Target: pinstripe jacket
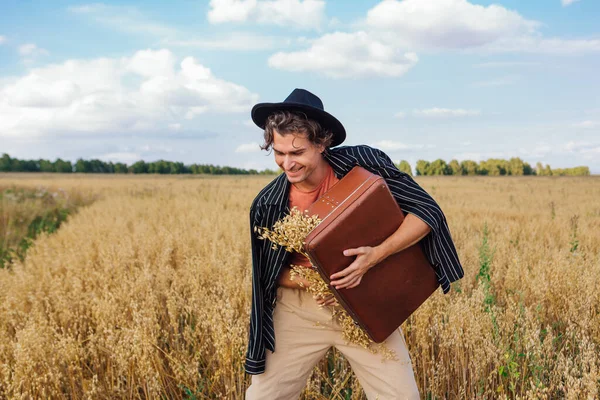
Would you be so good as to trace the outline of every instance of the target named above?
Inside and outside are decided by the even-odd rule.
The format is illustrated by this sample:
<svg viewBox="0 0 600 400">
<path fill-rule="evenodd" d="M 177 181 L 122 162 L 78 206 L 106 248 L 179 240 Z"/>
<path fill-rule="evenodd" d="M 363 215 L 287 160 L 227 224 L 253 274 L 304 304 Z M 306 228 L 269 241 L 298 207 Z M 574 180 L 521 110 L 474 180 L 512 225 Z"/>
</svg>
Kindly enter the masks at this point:
<svg viewBox="0 0 600 400">
<path fill-rule="evenodd" d="M 444 214 L 433 198 L 415 182 L 409 175 L 398 170 L 391 160 L 383 151 L 364 145 L 357 146 L 342 146 L 330 149 L 322 154 L 332 167 L 336 176 L 340 179 L 357 165 L 383 177 L 388 185 L 392 194 L 404 213 L 412 213 L 428 224 L 432 231 L 419 242 L 426 256 L 436 271 L 436 275 L 444 293 L 450 291 L 450 283 L 463 277 L 464 273 L 456 252 Z M 254 230 L 255 226 L 271 228 L 275 222 L 289 213 L 288 199 L 290 184 L 285 174 L 281 174 L 260 191 L 251 205 L 250 212 L 252 263 L 252 301 L 248 348 L 246 356 L 245 369 L 248 374 L 262 374 L 265 369 L 266 348 L 275 352 L 275 339 L 273 323 L 273 310 L 275 306 L 278 276 L 290 253 L 282 247 L 273 250 L 269 241 L 258 239 Z"/>
</svg>

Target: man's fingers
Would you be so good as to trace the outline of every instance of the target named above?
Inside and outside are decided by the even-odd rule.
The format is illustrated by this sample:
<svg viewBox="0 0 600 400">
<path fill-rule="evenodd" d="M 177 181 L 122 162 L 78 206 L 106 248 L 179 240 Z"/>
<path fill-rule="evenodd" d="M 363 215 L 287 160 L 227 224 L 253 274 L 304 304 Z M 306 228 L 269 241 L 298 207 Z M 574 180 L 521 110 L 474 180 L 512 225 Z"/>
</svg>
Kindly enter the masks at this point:
<svg viewBox="0 0 600 400">
<path fill-rule="evenodd" d="M 336 289 L 339 289 L 347 287 L 352 284 L 359 278 L 360 278 L 360 275 L 354 274 L 353 274 L 341 280 L 337 284 L 333 285 Z"/>
<path fill-rule="evenodd" d="M 362 279 L 362 276 L 360 276 L 355 282 L 347 286 L 348 289 L 355 287 L 359 285 Z"/>
<path fill-rule="evenodd" d="M 332 297 L 332 298 L 325 302 L 324 304 L 325 306 L 329 306 L 336 305 L 337 303 L 337 301 L 335 297 Z"/>
<path fill-rule="evenodd" d="M 343 254 L 346 256 L 352 256 L 364 253 L 364 247 L 359 247 L 357 248 L 347 249 L 343 251 Z"/>
<path fill-rule="evenodd" d="M 321 305 L 322 306 L 327 306 L 336 304 L 337 302 L 336 298 L 332 295 L 329 295 L 325 297 L 315 297 L 316 299 L 317 304 Z"/>
<path fill-rule="evenodd" d="M 358 252 L 359 248 L 353 248 L 351 249 L 347 249 L 343 251 L 343 254 L 346 256 L 353 256 L 358 254 Z"/>
<path fill-rule="evenodd" d="M 356 274 L 352 274 L 347 276 L 342 279 L 336 281 L 332 281 L 331 284 L 331 286 L 335 287 L 337 289 L 343 287 L 356 278 Z"/>
<path fill-rule="evenodd" d="M 347 284 L 346 283 L 345 288 L 349 289 L 353 287 L 357 286 L 360 281 L 361 277 L 359 276 Z"/>
</svg>

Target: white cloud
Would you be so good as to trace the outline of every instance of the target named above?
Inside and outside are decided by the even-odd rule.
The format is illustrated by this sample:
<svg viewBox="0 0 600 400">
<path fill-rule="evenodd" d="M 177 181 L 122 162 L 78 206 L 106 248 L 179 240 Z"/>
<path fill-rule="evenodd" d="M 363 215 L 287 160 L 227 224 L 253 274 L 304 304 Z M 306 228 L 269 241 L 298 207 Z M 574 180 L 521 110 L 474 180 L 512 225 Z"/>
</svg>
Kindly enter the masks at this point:
<svg viewBox="0 0 600 400">
<path fill-rule="evenodd" d="M 105 10 L 110 7 L 102 3 L 96 3 L 92 4 L 86 4 L 78 6 L 71 6 L 67 8 L 71 12 L 84 14 L 101 12 L 101 11 Z"/>
<path fill-rule="evenodd" d="M 496 62 L 492 62 L 480 63 L 473 65 L 473 67 L 478 68 L 508 68 L 513 67 L 532 66 L 536 66 L 540 63 L 528 62 L 515 62 L 501 61 Z"/>
<path fill-rule="evenodd" d="M 551 38 L 545 38 L 538 34 L 536 35 L 517 37 L 499 40 L 495 43 L 486 46 L 485 50 L 491 52 L 533 53 L 538 54 L 563 55 L 572 55 L 596 52 L 600 52 L 600 39 L 573 39 Z"/>
<path fill-rule="evenodd" d="M 255 11 L 258 5 L 258 0 L 210 0 L 210 9 L 207 16 L 209 21 L 214 24 L 226 22 L 243 22 L 248 20 L 253 12 Z"/>
<path fill-rule="evenodd" d="M 595 154 L 600 154 L 600 142 L 593 143 L 586 141 L 570 141 L 565 143 L 552 145 L 548 144 L 539 144 L 530 149 L 520 148 L 518 150 L 521 155 L 532 158 L 544 158 L 550 155 L 561 155 L 572 154 L 584 156 L 591 156 Z M 591 158 L 587 157 L 585 158 L 589 159 Z"/>
<path fill-rule="evenodd" d="M 23 57 L 23 61 L 27 64 L 31 63 L 37 58 L 41 56 L 45 56 L 50 55 L 48 51 L 42 48 L 40 48 L 35 44 L 30 43 L 19 46 L 18 50 L 19 54 Z"/>
<path fill-rule="evenodd" d="M 477 87 L 488 87 L 505 86 L 515 84 L 519 80 L 519 76 L 513 75 L 501 77 L 498 78 L 484 81 L 473 82 L 472 86 Z"/>
<path fill-rule="evenodd" d="M 516 12 L 497 5 L 484 6 L 472 4 L 465 0 L 384 0 L 368 11 L 366 23 L 372 30 L 389 32 L 404 46 L 420 48 L 465 48 L 481 46 L 495 41 L 502 37 L 533 33 L 540 26 L 539 22 L 526 19 Z"/>
<path fill-rule="evenodd" d="M 477 116 L 481 114 L 480 110 L 459 109 L 454 109 L 434 107 L 433 108 L 421 109 L 414 109 L 409 114 L 415 117 L 428 118 L 449 118 L 466 117 Z M 401 111 L 394 114 L 394 118 L 405 118 L 408 114 L 408 112 Z"/>
<path fill-rule="evenodd" d="M 1 45 L 7 41 L 7 38 L 4 36 L 0 35 L 0 45 Z"/>
<path fill-rule="evenodd" d="M 305 29 L 318 29 L 323 23 L 325 19 L 325 1 L 321 0 L 211 0 L 208 15 L 208 19 L 210 23 L 215 24 L 229 22 L 244 22 L 248 21 L 263 24 L 276 25 L 286 27 L 293 27 Z"/>
<path fill-rule="evenodd" d="M 92 60 L 68 60 L 63 63 L 30 69 L 28 73 L 21 77 L 6 79 L 0 84 L 0 136 L 21 137 L 30 137 L 54 135 L 62 133 L 107 133 L 136 132 L 162 132 L 162 128 L 183 118 L 192 119 L 205 112 L 245 112 L 258 100 L 258 96 L 242 86 L 217 78 L 212 71 L 190 56 L 179 62 L 169 50 L 139 50 L 130 57 L 118 58 L 100 58 Z"/>
<path fill-rule="evenodd" d="M 161 144 L 153 145 L 145 144 L 139 148 L 139 150 L 145 153 L 172 153 L 174 149 L 170 146 L 166 146 Z"/>
<path fill-rule="evenodd" d="M 593 128 L 600 127 L 600 121 L 598 121 L 586 120 L 579 123 L 577 123 L 573 125 L 574 127 L 585 128 Z"/>
<path fill-rule="evenodd" d="M 169 46 L 174 46 L 188 48 L 195 48 L 211 50 L 229 50 L 244 51 L 267 50 L 291 45 L 292 40 L 286 37 L 267 36 L 249 32 L 231 32 L 221 36 L 207 37 L 193 37 L 188 36 L 184 39 L 162 39 L 161 44 Z"/>
<path fill-rule="evenodd" d="M 580 0 L 561 0 L 561 2 L 563 6 L 564 7 L 568 6 Z"/>
<path fill-rule="evenodd" d="M 435 108 L 428 108 L 430 109 L 413 110 L 413 115 L 415 116 L 427 118 L 446 118 L 461 117 L 476 116 L 481 114 L 480 110 L 457 109 L 453 109 L 433 107 Z"/>
<path fill-rule="evenodd" d="M 588 154 L 596 154 L 596 153 L 600 154 L 600 143 L 593 143 L 582 141 L 574 142 L 576 141 L 570 141 L 566 143 L 561 147 L 562 151 L 571 153 Z"/>
<path fill-rule="evenodd" d="M 600 51 L 600 39 L 575 39 L 545 38 L 539 31 L 542 23 L 523 17 L 517 12 L 498 5 L 485 6 L 473 4 L 466 0 L 383 0 L 369 10 L 364 21 L 355 25 L 361 28 L 354 32 L 337 32 L 326 34 L 314 40 L 298 40 L 300 44 L 306 43 L 309 47 L 303 50 L 291 52 L 278 52 L 269 58 L 269 66 L 295 72 L 315 71 L 330 77 L 339 78 L 374 76 L 400 77 L 418 62 L 418 56 L 412 51 L 436 51 L 455 50 L 490 53 L 507 52 L 523 52 L 566 55 Z M 252 9 L 260 4 L 260 0 L 223 0 L 223 5 L 244 4 L 242 8 L 235 10 L 240 20 L 248 19 Z M 517 80 L 513 75 L 491 81 L 477 82 L 474 86 L 499 86 L 512 84 Z M 502 67 L 524 65 L 524 63 L 486 63 L 480 67 Z M 212 0 L 220 4 L 221 0 Z"/>
<path fill-rule="evenodd" d="M 163 36 L 172 36 L 176 35 L 178 30 L 164 24 L 153 21 L 148 18 L 135 7 L 127 6 L 116 6 L 97 3 L 84 5 L 67 7 L 67 10 L 72 13 L 80 15 L 85 15 L 99 23 L 121 32 L 146 35 Z"/>
<path fill-rule="evenodd" d="M 113 161 L 111 162 L 121 162 L 129 165 L 134 163 L 144 158 L 140 154 L 131 152 L 112 152 L 114 153 L 109 153 L 94 157 L 107 162 Z"/>
<path fill-rule="evenodd" d="M 10 86 L 5 87 L 2 94 L 5 100 L 9 106 L 21 108 L 27 108 L 31 107 L 40 108 L 44 108 L 65 107 L 70 105 L 75 99 L 81 95 L 80 87 L 72 81 L 60 78 L 58 79 L 48 80 L 37 74 L 29 74 Z"/>
<path fill-rule="evenodd" d="M 268 36 L 250 32 L 229 32 L 208 36 L 204 35 L 200 36 L 194 31 L 186 31 L 178 27 L 172 26 L 153 20 L 134 7 L 130 6 L 121 6 L 107 5 L 102 3 L 68 7 L 68 11 L 81 17 L 85 17 L 119 32 L 136 35 L 151 36 L 157 37 L 161 46 L 217 50 L 244 51 L 265 50 L 288 46 L 292 40 L 286 37 Z"/>
<path fill-rule="evenodd" d="M 489 52 L 518 52 L 566 55 L 600 51 L 600 39 L 576 39 L 546 38 L 540 33 L 541 23 L 524 17 L 517 12 L 495 4 L 487 6 L 473 4 L 466 0 L 384 0 L 369 10 L 366 19 L 362 24 L 373 36 L 406 49 L 417 50 L 450 50 L 454 49 Z"/>
<path fill-rule="evenodd" d="M 164 77 L 172 77 L 175 73 L 176 58 L 168 49 L 154 50 L 149 49 L 137 51 L 132 58 L 130 58 L 126 64 L 126 68 L 136 74 L 146 78 L 150 78 L 159 76 Z"/>
<path fill-rule="evenodd" d="M 501 152 L 464 152 L 462 153 L 458 153 L 451 157 L 451 159 L 457 159 L 457 161 L 471 160 L 477 162 L 491 158 L 501 158 L 512 157 L 515 153 Z"/>
<path fill-rule="evenodd" d="M 258 143 L 254 142 L 252 143 L 242 144 L 238 146 L 235 150 L 235 153 L 248 153 L 259 152 L 260 150 L 260 146 Z"/>
<path fill-rule="evenodd" d="M 545 158 L 548 154 L 552 153 L 554 149 L 552 146 L 545 144 L 539 144 L 534 147 L 530 149 L 522 148 L 518 148 L 518 152 L 521 156 L 536 159 Z"/>
<path fill-rule="evenodd" d="M 341 21 L 336 17 L 332 17 L 327 24 L 329 29 L 333 30 L 338 29 L 343 25 Z"/>
<path fill-rule="evenodd" d="M 280 69 L 297 72 L 302 71 L 315 71 L 334 78 L 343 78 L 373 76 L 380 76 L 397 77 L 402 75 L 412 68 L 418 61 L 417 55 L 413 53 L 402 53 L 392 46 L 383 43 L 372 38 L 365 32 L 360 31 L 355 33 L 349 33 L 337 32 L 325 35 L 313 41 L 311 47 L 306 50 L 286 53 L 280 52 L 273 55 L 268 60 L 269 66 Z"/>
<path fill-rule="evenodd" d="M 373 144 L 372 147 L 378 148 L 385 151 L 395 151 L 406 150 L 421 149 L 426 147 L 422 144 L 406 144 L 401 142 L 389 140 L 383 140 Z M 426 146 L 429 147 L 435 147 L 433 146 Z"/>
</svg>

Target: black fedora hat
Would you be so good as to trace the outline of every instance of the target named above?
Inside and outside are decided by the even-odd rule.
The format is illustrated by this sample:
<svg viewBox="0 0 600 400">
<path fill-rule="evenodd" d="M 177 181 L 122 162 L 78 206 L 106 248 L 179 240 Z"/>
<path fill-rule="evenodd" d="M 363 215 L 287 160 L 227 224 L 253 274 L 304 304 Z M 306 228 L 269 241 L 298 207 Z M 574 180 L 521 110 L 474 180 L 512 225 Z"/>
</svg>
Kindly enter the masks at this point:
<svg viewBox="0 0 600 400">
<path fill-rule="evenodd" d="M 261 103 L 257 104 L 252 108 L 251 115 L 252 119 L 257 126 L 264 129 L 267 118 L 273 113 L 277 111 L 298 111 L 303 113 L 310 119 L 317 121 L 323 128 L 333 132 L 333 140 L 330 147 L 336 146 L 342 143 L 346 137 L 345 129 L 339 120 L 325 111 L 321 100 L 314 94 L 304 89 L 295 88 L 291 93 L 283 102 L 277 103 Z"/>
</svg>

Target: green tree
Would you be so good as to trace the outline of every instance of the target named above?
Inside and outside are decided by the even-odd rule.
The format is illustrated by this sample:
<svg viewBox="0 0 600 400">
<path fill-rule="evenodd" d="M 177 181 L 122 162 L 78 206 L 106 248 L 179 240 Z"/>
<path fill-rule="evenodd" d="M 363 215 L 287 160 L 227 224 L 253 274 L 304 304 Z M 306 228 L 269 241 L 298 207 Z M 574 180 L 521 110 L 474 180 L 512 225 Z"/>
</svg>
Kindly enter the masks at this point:
<svg viewBox="0 0 600 400">
<path fill-rule="evenodd" d="M 508 164 L 507 160 L 489 158 L 491 159 L 480 162 L 479 168 L 481 174 L 494 176 L 505 175 L 507 174 Z"/>
<path fill-rule="evenodd" d="M 521 159 L 517 157 L 514 157 L 509 160 L 508 165 L 508 171 L 507 171 L 509 175 L 521 176 L 524 175 L 525 167 L 525 163 Z"/>
<path fill-rule="evenodd" d="M 440 159 L 436 159 L 436 160 L 429 164 L 429 166 L 427 170 L 428 171 L 428 175 L 451 175 L 452 173 L 451 169 L 450 168 L 444 160 Z"/>
<path fill-rule="evenodd" d="M 571 168 L 569 169 L 573 172 L 570 174 L 577 176 L 589 176 L 590 174 L 590 172 L 589 167 L 585 166 L 576 166 L 578 167 Z"/>
<path fill-rule="evenodd" d="M 20 165 L 21 171 L 26 172 L 39 172 L 40 170 L 40 166 L 38 161 L 34 160 L 21 160 Z"/>
<path fill-rule="evenodd" d="M 463 160 L 460 164 L 463 176 L 464 175 L 470 175 L 470 176 L 479 174 L 479 169 L 478 165 L 475 161 L 469 160 Z"/>
<path fill-rule="evenodd" d="M 65 161 L 59 158 L 54 162 L 54 168 L 55 172 L 62 173 L 72 173 L 73 171 L 72 163 L 69 161 Z"/>
<path fill-rule="evenodd" d="M 401 160 L 400 164 L 399 162 L 398 168 L 400 171 L 405 173 L 411 176 L 413 176 L 411 167 L 408 161 L 405 160 Z"/>
<path fill-rule="evenodd" d="M 126 164 L 117 162 L 117 163 L 114 164 L 114 172 L 117 173 L 122 174 L 126 174 L 128 171 L 127 165 Z"/>
<path fill-rule="evenodd" d="M 142 160 L 140 160 L 131 165 L 129 168 L 130 171 L 135 174 L 148 173 L 148 165 Z"/>
<path fill-rule="evenodd" d="M 181 162 L 173 162 L 169 164 L 170 169 L 170 173 L 173 174 L 181 174 L 185 172 L 185 167 L 183 163 Z"/>
<path fill-rule="evenodd" d="M 75 171 L 81 173 L 87 173 L 91 172 L 91 167 L 90 162 L 80 158 L 76 160 L 75 167 Z"/>
<path fill-rule="evenodd" d="M 93 159 L 88 162 L 89 168 L 88 172 L 97 173 L 108 173 L 113 172 L 111 167 L 105 162 L 101 160 L 97 159 Z"/>
<path fill-rule="evenodd" d="M 52 162 L 48 160 L 41 159 L 37 162 L 39 163 L 39 168 L 40 172 L 55 172 L 54 170 L 54 166 Z"/>
<path fill-rule="evenodd" d="M 535 173 L 535 174 L 540 176 L 543 175 L 543 167 L 542 163 L 538 161 L 536 164 Z"/>
<path fill-rule="evenodd" d="M 460 164 L 459 163 L 456 159 L 452 159 L 448 165 L 448 166 L 450 169 L 452 175 L 463 175 L 462 169 Z"/>
<path fill-rule="evenodd" d="M 12 171 L 12 160 L 10 156 L 6 153 L 3 153 L 2 157 L 0 159 L 0 172 L 8 172 Z"/>
<path fill-rule="evenodd" d="M 429 169 L 429 162 L 424 160 L 418 160 L 416 164 L 416 174 L 417 176 L 428 175 Z"/>
</svg>

